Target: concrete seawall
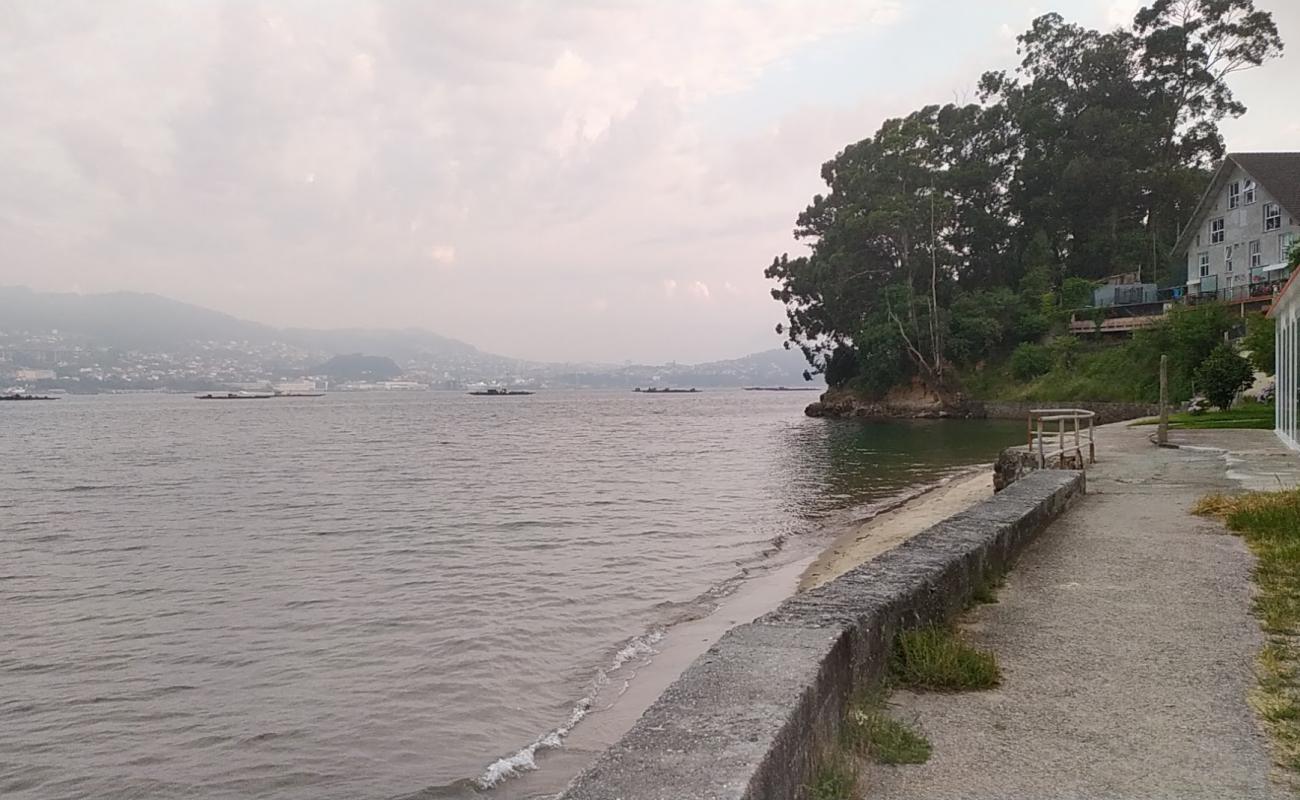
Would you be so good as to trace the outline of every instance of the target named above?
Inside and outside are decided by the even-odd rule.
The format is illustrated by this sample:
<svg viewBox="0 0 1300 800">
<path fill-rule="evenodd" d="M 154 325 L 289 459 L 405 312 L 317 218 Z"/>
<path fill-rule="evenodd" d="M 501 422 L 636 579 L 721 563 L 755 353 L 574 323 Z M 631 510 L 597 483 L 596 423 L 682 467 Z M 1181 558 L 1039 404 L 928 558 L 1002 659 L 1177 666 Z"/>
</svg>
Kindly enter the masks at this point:
<svg viewBox="0 0 1300 800">
<path fill-rule="evenodd" d="M 984 579 L 1005 571 L 1021 550 L 1086 489 L 1082 472 L 1039 471 L 1026 476 L 997 495 L 922 532 L 914 538 L 818 588 L 793 597 L 755 622 L 734 628 L 689 667 L 646 712 L 630 731 L 576 779 L 561 796 L 564 800 L 785 800 L 800 797 L 811 776 L 820 749 L 835 738 L 847 701 L 856 689 L 882 677 L 895 631 L 948 618 L 967 605 L 973 591 Z"/>
</svg>

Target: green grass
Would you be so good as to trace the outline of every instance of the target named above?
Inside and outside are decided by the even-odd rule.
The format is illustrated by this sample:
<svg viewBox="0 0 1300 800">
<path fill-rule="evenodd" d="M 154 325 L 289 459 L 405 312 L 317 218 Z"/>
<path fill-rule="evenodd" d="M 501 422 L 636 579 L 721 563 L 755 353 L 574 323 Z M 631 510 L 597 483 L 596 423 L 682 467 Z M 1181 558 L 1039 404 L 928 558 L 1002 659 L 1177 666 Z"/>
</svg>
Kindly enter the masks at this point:
<svg viewBox="0 0 1300 800">
<path fill-rule="evenodd" d="M 889 716 L 879 700 L 856 704 L 851 708 L 843 728 L 843 739 L 845 748 L 852 752 L 884 764 L 919 764 L 927 761 L 931 753 L 931 745 L 926 738 L 910 726 Z"/>
<path fill-rule="evenodd" d="M 971 598 L 971 606 L 993 604 L 998 603 L 997 591 L 1005 585 L 1005 578 L 1002 574 L 983 578 L 973 587 Z"/>
<path fill-rule="evenodd" d="M 1258 429 L 1274 429 L 1274 405 L 1261 403 L 1247 403 L 1239 407 L 1226 411 L 1216 411 L 1195 415 L 1187 413 L 1170 414 L 1170 429 L 1222 429 L 1235 428 Z M 1158 423 L 1158 418 L 1146 418 L 1132 424 L 1136 425 L 1154 425 Z"/>
<path fill-rule="evenodd" d="M 952 628 L 939 626 L 929 626 L 900 633 L 896 638 L 890 666 L 892 676 L 899 685 L 910 688 L 941 691 L 961 691 L 995 688 L 1000 682 L 1000 673 L 995 654 L 977 649 L 962 641 Z"/>
<path fill-rule="evenodd" d="M 855 759 L 848 753 L 835 749 L 823 753 L 814 772 L 812 781 L 806 788 L 806 800 L 854 800 L 861 796 L 858 765 Z"/>
<path fill-rule="evenodd" d="M 1230 530 L 1240 533 L 1257 557 L 1254 578 L 1259 590 L 1254 603 L 1254 611 L 1269 640 L 1256 659 L 1257 685 L 1249 700 L 1273 738 L 1278 763 L 1292 770 L 1300 770 L 1300 651 L 1296 645 L 1300 640 L 1300 488 L 1276 492 L 1255 492 L 1236 496 L 1210 495 L 1201 499 L 1193 510 L 1197 514 L 1222 518 Z"/>
</svg>

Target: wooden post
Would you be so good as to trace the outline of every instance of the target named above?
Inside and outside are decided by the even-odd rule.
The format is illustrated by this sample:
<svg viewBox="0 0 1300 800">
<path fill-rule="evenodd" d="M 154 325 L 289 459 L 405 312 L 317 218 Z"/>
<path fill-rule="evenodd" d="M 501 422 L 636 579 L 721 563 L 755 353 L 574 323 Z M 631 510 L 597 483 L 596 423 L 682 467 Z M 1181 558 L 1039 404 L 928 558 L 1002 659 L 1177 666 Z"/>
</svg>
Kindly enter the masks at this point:
<svg viewBox="0 0 1300 800">
<path fill-rule="evenodd" d="M 1160 446 L 1166 446 L 1168 442 L 1168 423 L 1169 419 L 1168 398 L 1168 356 L 1162 354 L 1160 362 L 1159 384 L 1160 398 L 1159 420 L 1158 427 L 1157 441 Z"/>
</svg>

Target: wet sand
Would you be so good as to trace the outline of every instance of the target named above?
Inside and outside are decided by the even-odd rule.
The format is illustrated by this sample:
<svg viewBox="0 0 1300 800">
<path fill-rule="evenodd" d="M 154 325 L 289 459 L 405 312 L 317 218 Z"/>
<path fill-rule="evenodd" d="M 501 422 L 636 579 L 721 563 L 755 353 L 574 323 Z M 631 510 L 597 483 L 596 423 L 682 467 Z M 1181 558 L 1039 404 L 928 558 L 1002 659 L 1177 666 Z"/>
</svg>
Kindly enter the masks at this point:
<svg viewBox="0 0 1300 800">
<path fill-rule="evenodd" d="M 828 582 L 919 533 L 926 528 L 968 508 L 992 495 L 992 470 L 984 466 L 961 474 L 839 536 L 809 565 L 800 578 L 797 591 L 806 591 Z"/>
</svg>

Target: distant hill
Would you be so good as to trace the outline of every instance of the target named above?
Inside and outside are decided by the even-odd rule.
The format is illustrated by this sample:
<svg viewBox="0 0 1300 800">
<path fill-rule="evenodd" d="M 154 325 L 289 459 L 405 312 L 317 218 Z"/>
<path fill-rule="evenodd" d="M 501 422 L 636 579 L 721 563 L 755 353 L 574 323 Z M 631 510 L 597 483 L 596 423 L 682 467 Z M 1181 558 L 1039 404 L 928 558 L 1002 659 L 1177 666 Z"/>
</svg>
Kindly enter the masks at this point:
<svg viewBox="0 0 1300 800">
<path fill-rule="evenodd" d="M 622 388 L 636 386 L 813 386 L 801 378 L 806 365 L 800 352 L 775 349 L 734 359 L 697 364 L 631 365 L 553 363 L 518 360 L 483 352 L 468 343 L 420 329 L 380 330 L 358 329 L 319 330 L 297 328 L 281 329 L 152 294 L 125 292 L 86 295 L 36 292 L 24 287 L 0 287 L 0 332 L 60 333 L 60 338 L 102 347 L 158 353 L 186 353 L 197 343 L 222 343 L 221 350 L 233 353 L 260 348 L 261 367 L 277 374 L 332 374 L 336 380 L 379 380 L 395 377 L 405 369 L 417 377 L 437 385 L 517 379 L 544 385 Z M 348 362 L 359 352 L 382 358 L 385 363 Z M 298 351 L 286 355 L 284 345 Z"/>
<path fill-rule="evenodd" d="M 92 294 L 42 293 L 23 287 L 0 287 L 0 327 L 6 330 L 50 331 L 56 330 L 114 348 L 170 351 L 187 342 L 212 341 L 244 341 L 257 344 L 285 343 L 323 354 L 371 352 L 402 360 L 424 355 L 443 357 L 475 355 L 480 351 L 464 342 L 419 329 L 391 330 L 342 329 L 338 330 L 281 329 L 240 319 L 228 314 L 152 294 L 127 292 Z"/>
<path fill-rule="evenodd" d="M 150 294 L 123 292 L 86 295 L 36 292 L 24 287 L 0 287 L 0 324 L 7 330 L 47 331 L 54 330 L 83 337 L 112 347 L 164 350 L 186 341 L 225 340 L 248 341 L 270 341 L 276 337 L 275 328 L 245 321 L 220 312 Z"/>
<path fill-rule="evenodd" d="M 358 354 L 337 355 L 324 363 L 310 369 L 310 374 L 327 376 L 333 381 L 383 381 L 397 379 L 402 373 L 402 368 L 390 358 Z"/>
</svg>

